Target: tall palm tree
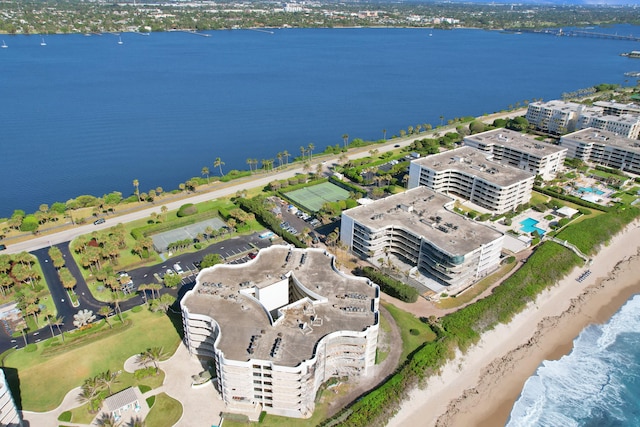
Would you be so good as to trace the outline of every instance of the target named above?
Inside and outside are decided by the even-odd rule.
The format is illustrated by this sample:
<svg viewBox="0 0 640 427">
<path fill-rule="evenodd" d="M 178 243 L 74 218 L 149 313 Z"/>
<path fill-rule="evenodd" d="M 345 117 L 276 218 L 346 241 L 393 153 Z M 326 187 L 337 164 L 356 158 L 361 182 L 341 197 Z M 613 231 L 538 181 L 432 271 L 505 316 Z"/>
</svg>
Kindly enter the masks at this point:
<svg viewBox="0 0 640 427">
<path fill-rule="evenodd" d="M 300 147 L 301 154 L 301 158 L 304 162 L 304 158 L 307 151 L 305 147 L 303 146 Z"/>
<path fill-rule="evenodd" d="M 132 419 L 127 426 L 128 427 L 145 427 L 146 425 L 145 421 L 142 419 L 138 417 L 136 417 Z"/>
<path fill-rule="evenodd" d="M 104 317 L 106 323 L 109 325 L 110 329 L 113 327 L 109 321 L 108 317 L 112 310 L 108 305 L 103 305 L 104 306 L 101 306 L 97 313 Z"/>
<path fill-rule="evenodd" d="M 64 334 L 61 330 L 60 325 L 64 325 L 63 319 L 64 318 L 60 316 L 56 316 L 55 318 L 52 317 L 51 323 L 56 326 L 58 330 L 63 342 L 65 341 Z"/>
<path fill-rule="evenodd" d="M 153 363 L 155 368 L 156 372 L 158 371 L 158 362 L 165 356 L 163 347 L 150 347 L 143 353 L 146 360 L 149 362 Z"/>
<path fill-rule="evenodd" d="M 114 416 L 110 413 L 104 413 L 100 418 L 96 420 L 96 422 L 99 427 L 118 427 L 122 426 L 122 421 L 120 420 L 116 420 Z"/>
<path fill-rule="evenodd" d="M 218 157 L 217 157 L 214 162 L 214 167 L 218 167 L 220 172 L 221 177 L 222 176 L 224 175 L 223 173 L 222 166 L 226 164 L 220 159 L 222 158 Z"/>
<path fill-rule="evenodd" d="M 119 374 L 118 372 L 112 372 L 109 370 L 98 375 L 98 380 L 101 385 L 107 388 L 109 395 L 112 395 L 111 387 L 115 384 L 119 382 L 118 378 Z"/>
<path fill-rule="evenodd" d="M 309 143 L 307 147 L 308 149 L 309 155 L 309 159 L 313 158 L 312 157 L 312 153 L 315 147 L 313 143 Z"/>
<path fill-rule="evenodd" d="M 385 140 L 387 139 L 386 134 L 387 134 L 387 130 L 385 129 L 382 130 L 383 135 L 383 139 Z"/>
<path fill-rule="evenodd" d="M 249 166 L 250 168 L 250 172 L 253 172 L 253 168 L 252 167 L 253 163 L 253 159 L 252 158 L 248 158 L 247 157 L 246 162 Z"/>
<path fill-rule="evenodd" d="M 206 176 L 207 180 L 207 183 L 209 183 L 209 172 L 210 174 L 209 168 L 205 166 L 205 167 L 202 168 L 201 173 L 201 174 Z"/>
<path fill-rule="evenodd" d="M 288 160 L 290 156 L 290 155 L 287 150 L 284 150 L 282 154 L 285 159 L 285 164 L 288 164 Z"/>
<path fill-rule="evenodd" d="M 347 147 L 349 138 L 349 135 L 345 133 L 345 134 L 342 135 L 344 147 Z"/>
<path fill-rule="evenodd" d="M 137 197 L 139 202 L 140 202 L 139 182 L 138 180 L 139 179 L 134 179 L 133 181 L 133 185 L 135 189 L 135 193 Z"/>
</svg>

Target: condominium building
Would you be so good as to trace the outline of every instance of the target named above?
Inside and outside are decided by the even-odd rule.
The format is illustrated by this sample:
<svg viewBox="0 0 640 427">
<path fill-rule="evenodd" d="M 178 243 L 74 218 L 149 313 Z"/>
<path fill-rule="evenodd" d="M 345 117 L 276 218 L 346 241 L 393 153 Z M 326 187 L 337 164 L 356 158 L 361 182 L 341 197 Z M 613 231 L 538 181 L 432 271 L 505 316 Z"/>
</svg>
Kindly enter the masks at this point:
<svg viewBox="0 0 640 427">
<path fill-rule="evenodd" d="M 314 410 L 315 398 L 319 387 L 331 377 L 369 375 L 374 367 L 379 323 L 379 288 L 369 280 L 344 274 L 335 267 L 333 255 L 319 249 L 297 249 L 287 246 L 274 246 L 261 250 L 255 259 L 241 265 L 218 265 L 203 270 L 197 275 L 195 288 L 187 293 L 181 302 L 186 345 L 192 355 L 215 362 L 219 391 L 229 411 L 245 413 L 265 412 L 290 417 L 310 417 Z"/>
<path fill-rule="evenodd" d="M 529 104 L 526 117 L 530 125 L 537 129 L 551 134 L 560 135 L 589 127 L 594 127 L 599 129 L 617 133 L 625 137 L 636 139 L 640 133 L 640 113 L 636 104 L 622 104 L 603 102 L 596 102 L 593 107 L 577 103 L 555 100 L 544 103 L 539 101 Z"/>
<path fill-rule="evenodd" d="M 340 238 L 357 256 L 374 260 L 392 254 L 410 266 L 415 266 L 427 281 L 427 287 L 430 280 L 437 286 L 445 286 L 452 292 L 463 289 L 494 270 L 499 264 L 504 235 L 499 231 L 461 216 L 452 211 L 455 200 L 424 187 L 417 188 L 344 211 L 342 215 Z"/>
<path fill-rule="evenodd" d="M 5 377 L 4 370 L 0 369 L 0 426 L 13 427 L 22 427 L 22 421 L 14 400 L 13 398 Z"/>
<path fill-rule="evenodd" d="M 489 159 L 492 155 L 472 147 L 467 146 L 411 161 L 408 188 L 423 186 L 438 192 L 452 194 L 468 200 L 486 209 L 500 213 L 516 209 L 520 205 L 529 202 L 535 177 L 533 173 Z"/>
<path fill-rule="evenodd" d="M 464 137 L 464 144 L 490 154 L 491 159 L 532 173 L 540 176 L 545 180 L 555 179 L 556 173 L 562 169 L 567 150 L 558 146 L 538 141 L 527 135 L 508 129 L 495 129 L 489 131 Z"/>
<path fill-rule="evenodd" d="M 591 128 L 587 128 L 561 137 L 560 141 L 560 145 L 568 149 L 567 157 L 595 163 L 636 174 L 640 174 L 640 141 L 633 139 L 625 138 L 614 133 Z"/>
<path fill-rule="evenodd" d="M 640 115 L 624 114 L 617 116 L 613 115 L 597 114 L 589 113 L 591 114 L 582 114 L 578 119 L 576 129 L 594 128 L 614 133 L 627 138 L 637 139 L 640 132 Z"/>
<path fill-rule="evenodd" d="M 597 101 L 592 104 L 596 107 L 602 108 L 604 114 L 609 115 L 617 116 L 621 116 L 625 114 L 629 114 L 640 115 L 640 105 L 632 103 L 628 103 L 626 104 L 613 101 Z"/>
</svg>

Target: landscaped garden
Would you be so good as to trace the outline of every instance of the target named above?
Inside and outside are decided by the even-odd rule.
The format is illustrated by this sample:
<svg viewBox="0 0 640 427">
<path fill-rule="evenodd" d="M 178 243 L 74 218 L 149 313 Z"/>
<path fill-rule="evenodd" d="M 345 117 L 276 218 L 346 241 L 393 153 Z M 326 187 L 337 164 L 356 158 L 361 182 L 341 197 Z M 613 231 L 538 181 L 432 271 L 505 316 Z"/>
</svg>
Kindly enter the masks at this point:
<svg viewBox="0 0 640 427">
<path fill-rule="evenodd" d="M 82 385 L 84 380 L 109 370 L 113 372 L 121 370 L 126 359 L 151 347 L 163 347 L 168 355 L 173 354 L 180 342 L 181 337 L 172 320 L 163 312 L 153 313 L 145 310 L 135 313 L 127 311 L 124 327 L 110 329 L 107 325 L 97 326 L 98 332 L 94 337 L 87 333 L 86 339 L 78 342 L 69 339 L 64 343 L 59 342 L 54 346 L 47 346 L 45 341 L 38 343 L 36 351 L 28 352 L 24 349 L 7 351 L 2 357 L 3 365 L 14 396 L 18 396 L 22 409 L 41 412 L 55 409 L 71 389 Z M 129 384 L 125 374 L 121 385 Z"/>
</svg>

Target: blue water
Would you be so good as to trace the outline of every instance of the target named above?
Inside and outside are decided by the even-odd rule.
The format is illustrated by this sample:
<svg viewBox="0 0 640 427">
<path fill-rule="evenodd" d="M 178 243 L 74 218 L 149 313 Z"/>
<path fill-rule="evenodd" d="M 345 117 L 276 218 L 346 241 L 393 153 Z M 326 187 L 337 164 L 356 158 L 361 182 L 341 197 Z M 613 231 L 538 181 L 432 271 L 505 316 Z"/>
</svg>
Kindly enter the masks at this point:
<svg viewBox="0 0 640 427">
<path fill-rule="evenodd" d="M 590 187 L 578 187 L 578 191 L 582 193 L 594 193 L 598 195 L 601 195 L 605 193 L 605 192 L 596 188 Z"/>
<path fill-rule="evenodd" d="M 410 126 L 427 123 L 438 125 L 442 120 L 493 113 L 525 100 L 559 98 L 562 93 L 604 82 L 625 84 L 624 72 L 634 71 L 638 61 L 618 55 L 637 48 L 632 42 L 526 34 L 519 35 L 477 30 L 436 31 L 416 29 L 285 29 L 269 34 L 253 31 L 219 31 L 206 38 L 183 33 L 122 34 L 123 45 L 117 45 L 117 36 L 47 35 L 47 46 L 40 46 L 40 36 L 4 36 L 9 48 L 0 51 L 0 140 L 3 149 L 0 158 L 0 217 L 9 215 L 16 208 L 35 212 L 40 204 L 67 200 L 82 194 L 100 195 L 116 190 L 130 196 L 134 190 L 132 180 L 139 179 L 141 192 L 160 186 L 170 190 L 200 173 L 204 165 L 217 174 L 212 162 L 219 156 L 225 164 L 223 170 L 248 169 L 246 159 L 275 159 L 277 153 L 286 150 L 295 157 L 300 147 L 313 143 L 318 153 L 328 145 L 342 144 L 342 134 L 365 139 L 381 139 L 385 128 L 389 137 Z M 640 33 L 637 26 L 618 26 L 606 30 L 623 34 Z"/>
<path fill-rule="evenodd" d="M 533 376 L 528 379 L 520 397 L 512 409 L 508 427 L 606 426 L 633 427 L 640 425 L 640 330 L 640 294 L 629 300 L 606 324 L 589 326 L 575 339 L 573 352 L 556 361 L 544 361 Z"/>
<path fill-rule="evenodd" d="M 536 226 L 539 222 L 539 221 L 532 218 L 528 218 L 520 222 L 521 226 L 522 224 L 521 230 L 527 233 L 532 233 L 536 230 L 541 237 L 545 232 L 546 231 Z"/>
</svg>

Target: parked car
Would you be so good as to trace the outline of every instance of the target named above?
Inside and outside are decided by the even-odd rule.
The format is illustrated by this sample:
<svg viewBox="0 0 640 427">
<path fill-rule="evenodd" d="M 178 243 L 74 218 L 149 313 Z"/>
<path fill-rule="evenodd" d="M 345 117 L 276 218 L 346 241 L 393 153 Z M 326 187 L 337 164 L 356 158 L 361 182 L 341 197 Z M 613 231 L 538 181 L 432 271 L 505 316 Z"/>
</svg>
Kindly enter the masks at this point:
<svg viewBox="0 0 640 427">
<path fill-rule="evenodd" d="M 172 266 L 177 274 L 183 274 L 184 272 L 180 265 L 177 263 Z"/>
<path fill-rule="evenodd" d="M 94 225 L 97 225 L 105 223 L 107 221 L 103 218 L 100 218 L 94 221 Z"/>
<path fill-rule="evenodd" d="M 257 253 L 253 252 L 252 252 L 248 254 L 248 257 L 251 259 L 255 259 L 257 255 Z"/>
<path fill-rule="evenodd" d="M 6 250 L 6 245 L 2 244 L 0 244 L 0 251 L 2 250 Z"/>
</svg>

